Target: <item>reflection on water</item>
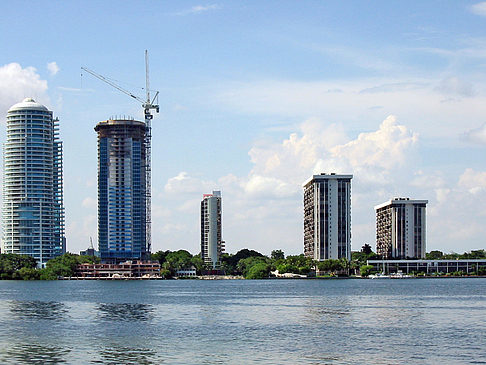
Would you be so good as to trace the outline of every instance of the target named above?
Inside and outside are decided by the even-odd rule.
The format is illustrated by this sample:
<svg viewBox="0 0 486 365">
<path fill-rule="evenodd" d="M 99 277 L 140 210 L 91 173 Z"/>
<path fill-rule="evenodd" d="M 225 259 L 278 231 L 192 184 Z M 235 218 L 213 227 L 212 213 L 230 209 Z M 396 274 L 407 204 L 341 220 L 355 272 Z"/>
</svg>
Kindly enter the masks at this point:
<svg viewBox="0 0 486 365">
<path fill-rule="evenodd" d="M 2 363 L 11 362 L 17 363 L 40 364 L 53 364 L 66 363 L 65 357 L 71 350 L 56 346 L 46 346 L 34 343 L 15 343 L 12 347 L 8 348 L 1 356 L 0 359 Z"/>
<path fill-rule="evenodd" d="M 50 301 L 51 302 L 35 301 L 10 301 L 10 310 L 13 315 L 18 318 L 29 318 L 36 319 L 55 320 L 59 320 L 63 318 L 67 312 L 65 305 L 61 303 Z"/>
<path fill-rule="evenodd" d="M 150 349 L 146 348 L 129 347 L 121 346 L 114 345 L 114 346 L 103 348 L 99 353 L 102 359 L 99 361 L 93 361 L 94 363 L 111 364 L 143 364 L 145 365 L 159 363 L 162 361 L 156 358 L 156 352 Z"/>
<path fill-rule="evenodd" d="M 147 321 L 153 319 L 154 310 L 153 306 L 149 304 L 135 303 L 100 303 L 96 308 L 99 312 L 102 319 L 110 321 Z"/>
<path fill-rule="evenodd" d="M 321 321 L 329 322 L 330 321 L 338 321 L 350 315 L 352 306 L 348 298 L 347 297 L 333 298 L 332 299 L 324 297 L 325 298 L 312 298 L 306 301 L 304 305 L 305 311 L 305 317 L 309 322 L 314 323 Z"/>
<path fill-rule="evenodd" d="M 486 363 L 486 279 L 424 279 L 387 281 L 358 280 L 190 281 L 116 281 L 0 282 L 0 364 L 58 363 L 79 364 L 186 364 L 328 364 L 433 364 Z"/>
</svg>

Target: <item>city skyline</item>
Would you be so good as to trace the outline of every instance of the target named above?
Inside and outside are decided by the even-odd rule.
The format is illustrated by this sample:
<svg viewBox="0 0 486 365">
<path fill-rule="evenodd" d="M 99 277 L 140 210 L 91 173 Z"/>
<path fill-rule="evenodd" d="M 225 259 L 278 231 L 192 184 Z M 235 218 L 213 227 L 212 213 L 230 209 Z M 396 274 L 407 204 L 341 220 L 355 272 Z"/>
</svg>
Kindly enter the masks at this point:
<svg viewBox="0 0 486 365">
<path fill-rule="evenodd" d="M 153 251 L 183 248 L 193 252 L 199 252 L 199 195 L 214 188 L 225 192 L 225 240 L 229 253 L 245 247 L 268 253 L 277 247 L 292 255 L 302 253 L 302 183 L 310 174 L 328 171 L 353 174 L 352 250 L 359 250 L 364 243 L 375 244 L 375 214 L 373 206 L 394 196 L 427 198 L 427 249 L 462 252 L 484 247 L 486 183 L 486 98 L 484 64 L 486 57 L 486 5 L 477 1 L 413 2 L 402 5 L 379 1 L 370 6 L 359 2 L 333 3 L 249 2 L 154 4 L 150 15 L 134 3 L 116 4 L 109 1 L 100 4 L 73 2 L 68 4 L 40 2 L 25 6 L 22 25 L 16 21 L 16 4 L 3 4 L 5 20 L 1 27 L 0 82 L 0 111 L 4 117 L 10 106 L 30 96 L 51 109 L 60 119 L 60 134 L 64 144 L 66 232 L 68 250 L 76 253 L 89 247 L 89 236 L 97 237 L 96 138 L 93 122 L 124 114 L 143 120 L 141 106 L 87 74 L 80 77 L 80 66 L 87 66 L 108 77 L 118 79 L 126 89 L 143 96 L 144 72 L 143 49 L 150 50 L 151 86 L 160 91 L 161 114 L 153 119 Z M 106 27 L 105 21 L 110 13 L 121 23 L 144 18 L 146 27 Z M 102 28 L 105 42 L 93 42 Z M 153 34 L 157 41 L 143 41 L 143 34 Z M 5 141 L 5 127 L 0 137 Z"/>
</svg>

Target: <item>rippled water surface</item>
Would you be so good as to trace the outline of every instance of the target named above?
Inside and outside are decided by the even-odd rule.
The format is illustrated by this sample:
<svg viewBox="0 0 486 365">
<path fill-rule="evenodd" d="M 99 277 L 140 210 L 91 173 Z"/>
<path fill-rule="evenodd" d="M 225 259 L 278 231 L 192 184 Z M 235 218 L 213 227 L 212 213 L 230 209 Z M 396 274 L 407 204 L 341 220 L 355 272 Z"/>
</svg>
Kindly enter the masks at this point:
<svg viewBox="0 0 486 365">
<path fill-rule="evenodd" d="M 331 280 L 201 281 L 65 281 L 41 282 L 0 281 L 0 363 L 17 363 L 184 364 L 243 364 L 252 363 L 277 364 L 486 364 L 486 279 Z"/>
</svg>

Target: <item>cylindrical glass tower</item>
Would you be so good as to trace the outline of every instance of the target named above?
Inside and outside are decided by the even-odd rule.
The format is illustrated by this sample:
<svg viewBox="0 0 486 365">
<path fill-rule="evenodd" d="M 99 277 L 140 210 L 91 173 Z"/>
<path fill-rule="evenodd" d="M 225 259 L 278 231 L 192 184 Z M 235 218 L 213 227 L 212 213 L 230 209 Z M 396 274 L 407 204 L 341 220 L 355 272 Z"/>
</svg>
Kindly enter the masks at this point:
<svg viewBox="0 0 486 365">
<path fill-rule="evenodd" d="M 117 263 L 128 260 L 148 260 L 151 256 L 146 242 L 146 188 L 145 175 L 146 153 L 145 140 L 146 128 L 145 123 L 138 121 L 126 120 L 107 120 L 98 123 L 95 129 L 98 134 L 98 241 L 101 260 L 105 263 Z"/>
<path fill-rule="evenodd" d="M 29 98 L 9 108 L 7 115 L 7 130 L 4 148 L 3 209 L 3 230 L 2 253 L 24 254 L 34 257 L 38 262 L 38 266 L 44 266 L 48 260 L 65 252 L 63 194 L 62 183 L 62 143 L 59 139 L 58 130 L 58 120 L 53 118 L 53 114 L 46 107 Z"/>
</svg>

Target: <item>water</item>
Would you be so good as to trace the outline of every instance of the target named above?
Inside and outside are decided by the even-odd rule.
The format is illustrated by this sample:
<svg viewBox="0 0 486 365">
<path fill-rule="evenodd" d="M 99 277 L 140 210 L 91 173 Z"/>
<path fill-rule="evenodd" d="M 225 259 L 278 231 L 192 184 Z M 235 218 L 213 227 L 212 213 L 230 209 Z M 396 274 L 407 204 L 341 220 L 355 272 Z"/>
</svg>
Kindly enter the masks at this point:
<svg viewBox="0 0 486 365">
<path fill-rule="evenodd" d="M 65 281 L 43 282 L 0 281 L 0 364 L 32 363 L 177 364 L 445 364 L 486 363 L 486 279 L 349 280 L 182 281 Z"/>
</svg>

